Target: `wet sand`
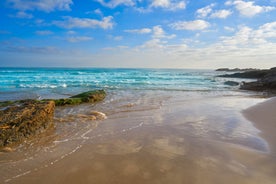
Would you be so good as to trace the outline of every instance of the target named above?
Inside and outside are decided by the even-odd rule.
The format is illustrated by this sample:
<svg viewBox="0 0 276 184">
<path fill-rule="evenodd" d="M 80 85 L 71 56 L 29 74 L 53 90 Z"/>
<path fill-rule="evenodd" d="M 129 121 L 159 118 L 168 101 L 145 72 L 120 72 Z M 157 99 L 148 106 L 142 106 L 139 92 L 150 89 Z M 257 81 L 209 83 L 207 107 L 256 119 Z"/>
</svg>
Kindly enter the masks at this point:
<svg viewBox="0 0 276 184">
<path fill-rule="evenodd" d="M 83 106 L 76 108 L 57 109 L 56 116 L 64 119 L 71 112 L 71 118 L 69 122 L 58 123 L 54 133 L 50 133 L 46 143 L 30 143 L 17 149 L 14 153 L 0 155 L 0 162 L 1 182 L 8 183 L 32 184 L 37 183 L 51 183 L 60 184 L 64 183 L 129 184 L 166 184 L 170 183 L 177 184 L 213 184 L 217 183 L 232 184 L 276 184 L 276 160 L 274 152 L 270 151 L 273 144 L 273 137 L 265 137 L 271 134 L 257 125 L 258 121 L 253 123 L 263 132 L 259 137 L 259 130 L 252 125 L 250 113 L 256 114 L 253 110 L 259 110 L 258 105 L 244 112 L 249 121 L 243 116 L 241 112 L 251 106 L 264 101 L 263 99 L 241 96 L 220 96 L 205 94 L 196 95 L 179 92 L 171 94 L 154 91 L 153 95 L 149 92 L 138 94 L 125 95 L 120 100 L 117 94 L 98 106 Z M 98 122 L 89 122 L 85 119 L 79 120 L 80 116 L 74 115 L 88 112 L 96 109 L 107 114 L 108 119 Z M 274 104 L 269 102 L 271 112 Z M 78 119 L 72 119 L 72 117 L 78 117 Z M 270 117 L 271 113 L 265 116 Z"/>
</svg>

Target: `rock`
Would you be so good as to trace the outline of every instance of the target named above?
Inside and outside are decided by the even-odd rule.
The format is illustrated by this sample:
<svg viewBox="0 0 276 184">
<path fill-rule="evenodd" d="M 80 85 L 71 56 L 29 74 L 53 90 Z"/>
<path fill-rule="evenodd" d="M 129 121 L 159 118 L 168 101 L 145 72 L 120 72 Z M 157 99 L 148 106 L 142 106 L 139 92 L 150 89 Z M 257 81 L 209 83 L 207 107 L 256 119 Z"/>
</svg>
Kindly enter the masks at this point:
<svg viewBox="0 0 276 184">
<path fill-rule="evenodd" d="M 237 68 L 232 69 L 226 68 L 218 68 L 220 69 L 216 69 L 215 71 L 219 71 L 232 72 L 248 71 L 254 71 L 258 69 L 248 68 L 243 69 Z"/>
<path fill-rule="evenodd" d="M 233 86 L 238 86 L 239 84 L 239 82 L 231 81 L 227 81 L 223 83 L 226 85 Z"/>
<path fill-rule="evenodd" d="M 55 99 L 57 100 L 45 99 L 40 101 L 38 100 L 32 100 L 10 101 L 0 102 L 0 148 L 14 143 L 18 143 L 29 137 L 33 136 L 47 129 L 53 125 L 53 118 L 54 114 L 55 106 L 71 105 L 75 105 L 83 103 L 94 103 L 102 100 L 105 98 L 106 94 L 104 90 L 93 90 L 95 91 L 90 91 L 73 96 L 67 99 Z M 100 119 L 106 119 L 106 116 L 102 113 L 95 111 L 95 113 L 90 115 L 84 118 L 91 120 Z M 63 119 L 57 119 L 57 121 L 63 122 Z"/>
<path fill-rule="evenodd" d="M 242 83 L 242 84 L 240 88 L 244 90 L 263 91 L 266 91 L 274 93 L 276 92 L 276 79 L 274 78 L 267 79 L 265 78 L 254 82 L 246 82 Z"/>
<path fill-rule="evenodd" d="M 1 152 L 11 152 L 15 151 L 13 148 L 9 147 L 4 147 L 0 149 Z"/>
<path fill-rule="evenodd" d="M 106 97 L 106 94 L 104 90 L 92 90 L 94 91 L 90 91 L 79 94 L 66 99 L 58 99 L 54 100 L 56 106 L 73 105 L 77 105 L 83 103 L 93 103 L 101 101 Z"/>
<path fill-rule="evenodd" d="M 273 68 L 264 70 L 260 70 L 248 71 L 242 73 L 238 73 L 222 75 L 218 76 L 219 77 L 238 78 L 246 78 L 257 79 L 256 81 L 250 82 L 244 82 L 240 85 L 240 89 L 247 90 L 260 91 L 264 91 L 268 92 L 272 94 L 276 94 L 276 67 Z"/>
<path fill-rule="evenodd" d="M 214 71 L 230 71 L 230 69 L 228 68 L 219 68 Z"/>
<path fill-rule="evenodd" d="M 240 87 L 240 89 L 246 90 L 261 91 L 265 88 L 264 87 L 263 84 L 257 81 L 255 82 L 243 82 Z"/>
<path fill-rule="evenodd" d="M 82 103 L 82 100 L 79 98 L 69 98 L 65 99 L 55 99 L 54 101 L 56 106 L 60 106 L 71 105 L 77 105 Z"/>
<path fill-rule="evenodd" d="M 107 119 L 107 117 L 104 113 L 97 111 L 91 111 L 89 114 L 96 117 L 97 120 L 102 120 Z"/>
<path fill-rule="evenodd" d="M 219 77 L 234 78 L 242 78 L 257 79 L 263 77 L 268 74 L 268 70 L 255 70 L 253 71 L 248 71 L 240 73 L 228 74 L 222 75 L 217 76 Z"/>
<path fill-rule="evenodd" d="M 53 125 L 53 118 L 55 105 L 54 101 L 48 101 L 26 100 L 21 100 L 23 101 L 18 101 L 11 103 L 0 110 L 0 147 L 6 146 L 11 144 L 20 142 L 27 138 L 35 135 L 45 130 Z M 3 107 L 3 103 L 2 106 Z"/>
</svg>

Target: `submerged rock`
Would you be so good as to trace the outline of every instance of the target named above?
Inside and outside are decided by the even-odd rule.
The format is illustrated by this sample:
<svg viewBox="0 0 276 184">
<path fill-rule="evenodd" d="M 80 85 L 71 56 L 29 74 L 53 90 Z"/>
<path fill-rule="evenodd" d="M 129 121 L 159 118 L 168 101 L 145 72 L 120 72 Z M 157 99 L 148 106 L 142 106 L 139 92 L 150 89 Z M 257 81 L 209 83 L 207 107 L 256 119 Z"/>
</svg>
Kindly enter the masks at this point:
<svg viewBox="0 0 276 184">
<path fill-rule="evenodd" d="M 53 125 L 53 120 L 55 104 L 54 101 L 46 101 L 26 100 L 18 101 L 10 104 L 4 108 L 0 110 L 0 147 L 6 146 L 11 144 L 23 141 L 24 139 L 32 136 L 44 131 Z"/>
<path fill-rule="evenodd" d="M 231 81 L 227 81 L 223 83 L 226 85 L 231 86 L 238 86 L 239 84 L 239 82 Z"/>
<path fill-rule="evenodd" d="M 92 111 L 91 110 L 90 115 L 95 116 L 97 120 L 102 120 L 107 119 L 107 117 L 104 113 L 97 111 Z"/>
<path fill-rule="evenodd" d="M 54 100 L 56 106 L 73 105 L 77 105 L 83 103 L 93 103 L 101 101 L 106 97 L 106 94 L 104 90 L 92 90 L 94 91 L 90 91 L 79 94 L 66 99 L 58 99 Z"/>
</svg>

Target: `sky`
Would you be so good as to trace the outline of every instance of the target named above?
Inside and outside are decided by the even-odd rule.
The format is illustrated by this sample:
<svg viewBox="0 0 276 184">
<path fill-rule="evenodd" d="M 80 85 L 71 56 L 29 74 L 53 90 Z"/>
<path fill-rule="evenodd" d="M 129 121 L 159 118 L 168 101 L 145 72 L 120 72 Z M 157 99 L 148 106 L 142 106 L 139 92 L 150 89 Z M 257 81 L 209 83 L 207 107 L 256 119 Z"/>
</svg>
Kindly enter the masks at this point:
<svg viewBox="0 0 276 184">
<path fill-rule="evenodd" d="M 88 67 L 143 68 L 219 68 L 223 67 L 236 68 L 270 68 L 276 66 L 276 0 L 173 0 L 57 0 L 1 0 L 0 5 L 0 67 Z"/>
</svg>

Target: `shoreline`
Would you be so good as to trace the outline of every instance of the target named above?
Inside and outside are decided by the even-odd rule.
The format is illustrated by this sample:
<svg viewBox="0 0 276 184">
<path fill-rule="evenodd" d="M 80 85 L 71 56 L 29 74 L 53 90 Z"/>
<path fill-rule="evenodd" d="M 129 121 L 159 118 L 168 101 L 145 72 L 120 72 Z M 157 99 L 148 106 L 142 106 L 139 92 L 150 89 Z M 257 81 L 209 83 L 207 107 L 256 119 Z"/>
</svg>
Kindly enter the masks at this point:
<svg viewBox="0 0 276 184">
<path fill-rule="evenodd" d="M 268 142 L 270 150 L 270 154 L 276 155 L 276 144 L 275 139 L 276 141 L 276 136 L 275 131 L 276 133 L 276 116 L 275 112 L 276 108 L 276 97 L 272 97 L 265 101 L 248 108 L 248 109 L 243 110 L 242 113 L 246 119 L 253 123 L 254 126 L 259 130 L 260 130 L 260 136 L 266 140 Z"/>
<path fill-rule="evenodd" d="M 206 184 L 215 183 L 233 183 L 242 184 L 246 183 L 255 184 L 260 183 L 271 184 L 276 181 L 275 159 L 269 154 L 257 151 L 263 149 L 245 149 L 251 148 L 253 143 L 259 140 L 259 136 L 252 139 L 244 139 L 239 135 L 255 133 L 256 128 L 241 114 L 242 110 L 265 100 L 246 96 L 232 96 L 200 94 L 196 93 L 193 95 L 181 92 L 167 93 L 148 92 L 123 93 L 110 93 L 105 102 L 94 105 L 85 104 L 78 106 L 70 106 L 58 108 L 56 112 L 56 118 L 64 120 L 56 123 L 56 131 L 41 139 L 32 141 L 8 154 L 2 153 L 3 159 L 0 172 L 4 173 L 0 177 L 0 182 L 27 184 L 40 182 L 41 183 L 115 183 L 165 183 L 202 183 Z M 80 113 L 85 115 L 96 109 L 107 114 L 108 118 L 101 122 L 90 121 Z M 21 169 L 15 171 L 15 167 Z M 67 121 L 68 113 L 70 117 Z"/>
</svg>

